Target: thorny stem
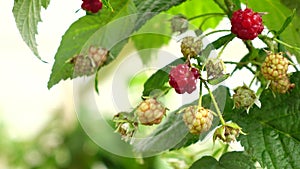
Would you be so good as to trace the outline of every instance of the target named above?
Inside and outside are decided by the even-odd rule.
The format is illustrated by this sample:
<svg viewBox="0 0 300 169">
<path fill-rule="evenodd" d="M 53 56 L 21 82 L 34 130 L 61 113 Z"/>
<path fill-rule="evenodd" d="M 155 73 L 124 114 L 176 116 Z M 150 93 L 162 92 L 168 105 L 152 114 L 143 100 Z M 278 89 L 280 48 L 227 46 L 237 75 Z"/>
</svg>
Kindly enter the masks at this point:
<svg viewBox="0 0 300 169">
<path fill-rule="evenodd" d="M 207 14 L 203 14 L 192 17 L 187 20 L 189 21 L 203 17 L 208 16 L 226 16 L 226 14 L 222 13 L 205 13 Z"/>
<path fill-rule="evenodd" d="M 204 80 L 201 81 L 204 83 L 205 87 L 208 91 L 212 101 L 217 112 L 217 114 L 219 117 L 222 125 L 225 125 L 225 121 L 220 110 L 218 105 L 213 94 L 207 84 Z"/>
</svg>

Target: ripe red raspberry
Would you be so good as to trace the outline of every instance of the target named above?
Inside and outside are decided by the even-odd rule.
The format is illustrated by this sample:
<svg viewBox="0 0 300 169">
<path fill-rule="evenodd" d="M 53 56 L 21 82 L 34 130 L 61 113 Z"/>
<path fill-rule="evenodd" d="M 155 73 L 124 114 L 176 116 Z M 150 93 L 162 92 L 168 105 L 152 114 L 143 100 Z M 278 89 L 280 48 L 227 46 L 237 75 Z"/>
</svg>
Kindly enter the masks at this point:
<svg viewBox="0 0 300 169">
<path fill-rule="evenodd" d="M 209 130 L 211 126 L 213 119 L 213 115 L 211 111 L 202 107 L 199 107 L 196 105 L 192 106 L 190 106 L 184 109 L 183 119 L 189 130 L 191 134 L 198 134 L 198 135 L 204 132 Z"/>
<path fill-rule="evenodd" d="M 241 9 L 234 12 L 231 19 L 231 25 L 232 25 L 231 29 L 232 33 L 236 34 L 237 36 L 238 37 L 243 40 L 252 40 L 255 38 L 263 31 L 264 27 L 263 25 L 261 16 L 256 12 L 253 12 L 253 10 L 248 8 L 244 9 L 246 10 L 241 10 Z"/>
<path fill-rule="evenodd" d="M 264 77 L 268 80 L 274 80 L 281 79 L 286 76 L 287 76 L 287 72 L 289 63 L 288 59 L 282 56 L 282 53 L 272 54 L 274 53 L 269 53 L 262 65 L 261 70 L 262 73 Z"/>
<path fill-rule="evenodd" d="M 166 113 L 166 108 L 159 102 L 155 99 L 154 98 L 150 98 L 148 99 L 147 99 L 142 102 L 141 102 L 136 111 L 136 114 L 141 124 L 145 125 L 149 125 L 158 124 L 160 123 L 163 117 Z"/>
<path fill-rule="evenodd" d="M 175 67 L 172 68 L 169 74 L 169 83 L 175 90 L 178 94 L 182 94 L 186 92 L 190 94 L 191 93 L 196 89 L 197 79 L 198 79 L 200 75 L 198 70 L 195 68 L 191 68 L 186 64 L 180 64 Z"/>
<path fill-rule="evenodd" d="M 87 11 L 89 11 L 93 13 L 97 13 L 101 8 L 102 10 L 102 4 L 101 0 L 82 0 L 83 2 L 81 6 L 81 8 Z"/>
</svg>

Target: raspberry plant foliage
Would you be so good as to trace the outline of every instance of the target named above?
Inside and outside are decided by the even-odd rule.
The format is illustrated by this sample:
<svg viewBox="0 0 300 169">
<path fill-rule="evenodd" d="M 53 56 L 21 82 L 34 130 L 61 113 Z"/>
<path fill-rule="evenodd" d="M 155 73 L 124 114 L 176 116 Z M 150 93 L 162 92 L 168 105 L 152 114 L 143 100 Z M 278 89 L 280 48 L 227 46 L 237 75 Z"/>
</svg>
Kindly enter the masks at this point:
<svg viewBox="0 0 300 169">
<path fill-rule="evenodd" d="M 168 151 L 176 151 L 207 139 L 213 140 L 213 133 L 215 142 L 223 142 L 224 150 L 222 154 L 200 157 L 187 164 L 191 168 L 234 168 L 254 168 L 255 162 L 262 167 L 279 169 L 286 168 L 299 168 L 300 146 L 299 130 L 300 113 L 299 109 L 300 75 L 295 62 L 291 58 L 295 57 L 299 62 L 300 56 L 299 11 L 295 12 L 294 7 L 299 6 L 298 2 L 276 0 L 272 1 L 262 0 L 241 1 L 237 0 L 217 0 L 204 2 L 195 0 L 188 1 L 182 0 L 102 0 L 103 7 L 97 11 L 85 6 L 87 13 L 72 24 L 63 36 L 55 57 L 55 61 L 48 84 L 48 89 L 63 80 L 77 78 L 77 74 L 73 72 L 77 69 L 70 61 L 76 57 L 83 61 L 82 65 L 90 65 L 84 63 L 90 63 L 87 53 L 92 46 L 108 50 L 105 60 L 92 69 L 84 69 L 80 75 L 94 75 L 96 87 L 98 76 L 106 76 L 100 72 L 102 67 L 112 63 L 126 44 L 133 42 L 136 49 L 159 48 L 173 39 L 150 35 L 162 31 L 170 37 L 193 30 L 200 40 L 216 33 L 222 33 L 213 41 L 205 45 L 200 43 L 202 41 L 192 41 L 188 43 L 193 49 L 191 55 L 189 46 L 183 45 L 181 57 L 155 72 L 144 84 L 142 98 L 152 98 L 159 99 L 176 90 L 179 95 L 183 93 L 173 82 L 171 78 L 178 78 L 180 82 L 184 77 L 176 76 L 172 77 L 172 68 L 184 64 L 199 71 L 199 76 L 193 78 L 192 90 L 186 91 L 191 94 L 195 86 L 199 91 L 199 98 L 187 105 L 182 105 L 176 110 L 164 109 L 159 115 L 167 116 L 154 122 L 155 128 L 146 139 L 137 142 L 132 141 L 133 151 L 145 157 Z M 40 7 L 47 8 L 50 0 L 15 0 L 13 11 L 17 26 L 23 38 L 36 56 L 40 58 L 35 39 L 37 32 L 37 25 L 40 20 Z M 245 104 L 233 100 L 234 89 L 227 86 L 215 86 L 227 80 L 236 72 L 244 68 L 253 74 L 252 81 L 246 85 L 250 88 L 256 84 L 258 88 L 250 94 L 238 93 L 244 98 L 249 96 L 254 100 L 260 99 L 261 107 L 255 106 L 252 102 Z M 190 132 L 182 111 L 192 105 L 213 112 L 214 116 L 210 127 L 200 132 Z M 130 140 L 143 124 L 135 112 L 137 107 L 133 107 L 133 111 L 126 113 L 121 113 L 115 116 L 116 129 L 126 141 Z M 264 63 L 270 51 L 274 54 L 281 53 L 284 61 L 284 67 L 289 60 L 289 68 L 295 67 L 292 72 L 287 72 L 285 67 L 278 79 L 264 69 Z M 241 58 L 239 62 L 221 60 L 223 52 L 234 39 L 239 40 L 247 47 L 248 53 L 244 56 L 235 56 Z M 159 30 L 155 24 L 163 14 L 172 14 L 185 20 L 180 21 L 183 25 L 171 31 L 172 22 L 161 22 L 160 26 L 168 24 L 168 28 L 161 26 Z M 264 13 L 261 17 L 264 31 L 259 23 L 254 23 L 255 19 L 244 23 L 235 17 L 236 13 L 240 13 L 246 9 L 253 10 L 252 17 Z M 237 30 L 227 29 L 211 30 L 207 28 L 215 28 L 223 18 L 230 24 L 247 26 L 246 37 Z M 228 145 L 239 140 L 245 151 L 239 152 L 226 152 Z M 212 52 L 216 52 L 218 64 L 213 63 L 209 57 Z M 224 68 L 228 64 L 236 66 L 232 72 L 227 72 Z M 261 41 L 265 47 L 257 47 L 252 39 Z M 186 26 L 187 22 L 195 27 Z M 215 66 L 219 71 L 212 71 Z M 291 2 L 298 3 L 291 6 Z M 34 10 L 28 6 L 35 6 Z M 249 19 L 247 15 L 242 19 Z M 225 93 L 225 97 L 219 93 Z M 236 83 L 235 87 L 241 86 Z M 240 110 L 238 105 L 243 106 Z M 256 30 L 257 24 L 260 28 Z"/>
</svg>

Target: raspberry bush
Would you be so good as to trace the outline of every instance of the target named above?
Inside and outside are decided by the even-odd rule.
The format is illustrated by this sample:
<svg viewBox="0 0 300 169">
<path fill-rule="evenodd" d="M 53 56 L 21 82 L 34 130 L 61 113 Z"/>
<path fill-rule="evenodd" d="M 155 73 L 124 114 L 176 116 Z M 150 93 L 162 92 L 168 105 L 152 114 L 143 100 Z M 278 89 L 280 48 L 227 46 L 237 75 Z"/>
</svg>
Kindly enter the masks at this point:
<svg viewBox="0 0 300 169">
<path fill-rule="evenodd" d="M 101 71 L 103 67 L 112 63 L 120 54 L 122 49 L 128 52 L 128 48 L 134 46 L 146 66 L 152 55 L 157 55 L 157 60 L 163 60 L 166 55 L 156 52 L 172 40 L 177 44 L 172 50 L 176 50 L 178 57 L 157 70 L 140 85 L 143 90 L 139 102 L 131 104 L 132 109 L 115 113 L 112 119 L 107 120 L 114 129 L 113 138 L 118 137 L 130 146 L 132 152 L 139 157 L 157 156 L 166 158 L 172 168 L 184 168 L 197 169 L 213 167 L 241 169 L 246 168 L 300 168 L 300 139 L 299 135 L 300 121 L 299 101 L 300 97 L 300 74 L 298 70 L 298 63 L 300 56 L 299 12 L 295 12 L 292 1 L 268 1 L 216 0 L 212 1 L 182 0 L 113 0 L 91 1 L 83 0 L 80 7 L 86 14 L 71 25 L 64 35 L 57 51 L 48 85 L 49 89 L 62 80 L 77 78 L 79 76 L 89 76 L 94 78 L 96 92 L 103 90 L 98 83 L 98 77 L 109 76 Z M 49 1 L 41 3 L 36 12 L 24 7 L 23 0 L 15 1 L 13 12 L 22 37 L 35 54 L 40 59 L 35 40 L 36 28 L 38 20 L 28 20 L 29 24 L 25 21 L 24 16 L 38 18 L 41 6 L 47 8 Z M 215 146 L 210 153 L 192 150 L 195 145 L 202 145 L 205 141 Z M 195 101 L 180 106 L 173 99 L 177 96 L 185 101 L 197 94 Z M 237 41 L 245 48 L 247 54 L 243 55 L 239 47 L 229 47 Z M 239 153 L 231 150 L 231 145 L 240 145 Z M 246 71 L 249 82 L 237 76 L 244 76 Z M 224 51 L 229 51 L 231 57 L 226 59 Z M 134 68 L 136 63 L 131 63 L 129 67 Z M 146 135 L 144 139 L 134 138 Z M 179 109 L 168 109 L 173 106 Z"/>
</svg>

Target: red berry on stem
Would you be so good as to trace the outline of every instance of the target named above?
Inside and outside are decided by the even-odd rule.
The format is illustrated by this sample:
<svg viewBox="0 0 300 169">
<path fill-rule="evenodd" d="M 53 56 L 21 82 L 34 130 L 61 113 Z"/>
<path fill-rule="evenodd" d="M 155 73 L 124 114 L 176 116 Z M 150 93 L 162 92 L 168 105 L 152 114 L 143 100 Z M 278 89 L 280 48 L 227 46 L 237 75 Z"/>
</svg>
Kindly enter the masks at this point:
<svg viewBox="0 0 300 169">
<path fill-rule="evenodd" d="M 180 64 L 175 67 L 172 68 L 169 74 L 169 83 L 175 90 L 178 94 L 182 94 L 186 92 L 190 94 L 191 93 L 196 89 L 197 79 L 198 79 L 200 75 L 197 69 L 195 68 L 191 68 L 186 64 Z"/>
<path fill-rule="evenodd" d="M 81 8 L 87 11 L 89 11 L 93 13 L 97 13 L 101 8 L 102 10 L 102 2 L 99 0 L 82 0 L 83 2 L 81 6 Z"/>
<path fill-rule="evenodd" d="M 246 10 L 241 10 L 241 9 L 234 12 L 231 19 L 231 25 L 232 25 L 231 29 L 232 33 L 236 34 L 237 36 L 238 37 L 243 40 L 252 40 L 255 38 L 263 31 L 264 27 L 263 25 L 261 16 L 256 12 L 253 12 L 253 10 L 249 8 L 244 9 Z"/>
</svg>

